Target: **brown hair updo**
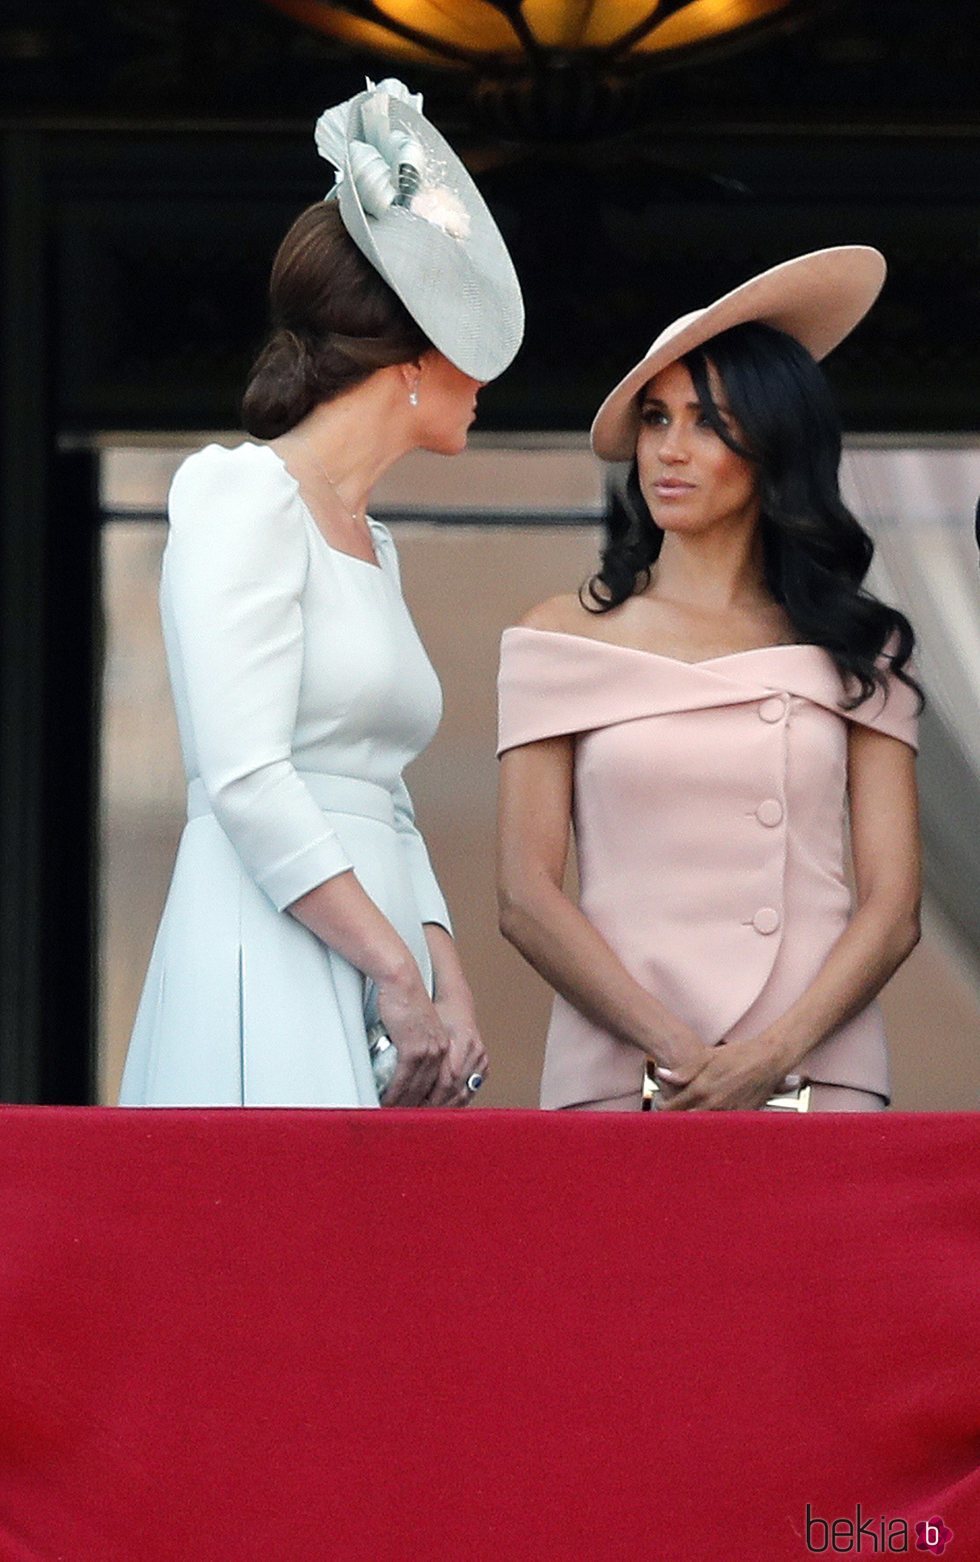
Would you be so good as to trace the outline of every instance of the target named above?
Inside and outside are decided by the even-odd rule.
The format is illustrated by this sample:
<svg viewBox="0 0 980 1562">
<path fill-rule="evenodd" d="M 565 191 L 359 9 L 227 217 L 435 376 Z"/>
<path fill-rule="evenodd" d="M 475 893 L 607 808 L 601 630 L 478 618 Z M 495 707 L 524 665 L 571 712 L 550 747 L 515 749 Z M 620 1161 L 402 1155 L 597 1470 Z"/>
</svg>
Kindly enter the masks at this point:
<svg viewBox="0 0 980 1562">
<path fill-rule="evenodd" d="M 303 211 L 287 232 L 274 260 L 269 289 L 272 332 L 251 370 L 242 405 L 243 426 L 252 436 L 270 440 L 288 431 L 316 405 L 354 387 L 379 368 L 414 360 L 432 346 L 391 288 L 364 257 L 344 228 L 336 201 L 320 201 Z"/>
</svg>

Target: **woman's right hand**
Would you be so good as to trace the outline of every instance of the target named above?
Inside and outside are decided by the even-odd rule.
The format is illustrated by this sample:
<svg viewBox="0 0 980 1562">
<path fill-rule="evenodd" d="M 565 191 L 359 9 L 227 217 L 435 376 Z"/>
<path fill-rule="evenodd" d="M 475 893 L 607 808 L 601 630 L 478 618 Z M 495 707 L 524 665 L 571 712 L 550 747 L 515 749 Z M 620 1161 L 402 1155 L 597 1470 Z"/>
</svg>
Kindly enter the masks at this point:
<svg viewBox="0 0 980 1562">
<path fill-rule="evenodd" d="M 446 1063 L 450 1048 L 450 1039 L 420 976 L 406 984 L 388 983 L 379 986 L 377 996 L 378 1015 L 397 1051 L 397 1068 L 381 1102 L 386 1107 L 446 1106 L 454 1102 L 458 1087 Z"/>
<path fill-rule="evenodd" d="M 682 1071 L 686 1078 L 695 1076 L 707 1061 L 712 1049 L 705 1045 L 695 1031 L 680 1020 L 673 1018 L 668 1035 L 658 1039 L 656 1053 L 649 1058 L 652 1064 Z M 682 1086 L 670 1083 L 658 1076 L 657 1082 L 660 1094 L 665 1102 L 678 1093 Z"/>
</svg>

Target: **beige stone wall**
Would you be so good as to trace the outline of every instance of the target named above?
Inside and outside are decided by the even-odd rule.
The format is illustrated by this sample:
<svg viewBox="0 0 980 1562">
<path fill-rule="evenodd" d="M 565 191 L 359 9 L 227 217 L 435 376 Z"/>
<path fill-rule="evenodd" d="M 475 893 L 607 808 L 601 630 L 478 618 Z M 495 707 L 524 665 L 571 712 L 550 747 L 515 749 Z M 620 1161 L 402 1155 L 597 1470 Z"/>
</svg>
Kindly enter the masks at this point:
<svg viewBox="0 0 980 1562">
<path fill-rule="evenodd" d="M 493 1073 L 479 1101 L 486 1106 L 534 1106 L 550 999 L 547 988 L 497 933 L 493 878 L 495 793 L 495 676 L 500 630 L 534 602 L 557 591 L 573 589 L 592 567 L 596 534 L 590 527 L 452 527 L 410 524 L 397 531 L 406 594 L 445 689 L 445 720 L 436 741 L 408 772 L 416 808 L 455 917 L 457 933 L 493 1059 Z M 127 1038 L 181 826 L 183 785 L 160 641 L 156 594 L 163 526 L 115 522 L 107 531 L 105 578 L 109 631 L 105 686 L 102 939 L 102 1098 L 114 1101 Z M 882 995 L 894 1057 L 895 1106 L 908 1109 L 973 1109 L 980 1098 L 980 996 L 936 915 L 927 908 L 924 940 Z"/>
</svg>

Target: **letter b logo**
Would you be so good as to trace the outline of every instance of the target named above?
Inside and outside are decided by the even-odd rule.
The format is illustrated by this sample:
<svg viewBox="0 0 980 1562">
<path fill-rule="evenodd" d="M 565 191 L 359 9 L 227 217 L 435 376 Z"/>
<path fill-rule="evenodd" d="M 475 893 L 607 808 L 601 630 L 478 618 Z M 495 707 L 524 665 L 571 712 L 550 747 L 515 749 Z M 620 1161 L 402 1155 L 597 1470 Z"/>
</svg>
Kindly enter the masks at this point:
<svg viewBox="0 0 980 1562">
<path fill-rule="evenodd" d="M 940 1516 L 934 1515 L 930 1519 L 918 1521 L 915 1526 L 916 1542 L 916 1550 L 938 1557 L 943 1555 L 953 1538 L 953 1532 Z"/>
<path fill-rule="evenodd" d="M 812 1513 L 811 1505 L 807 1502 L 805 1518 L 807 1551 L 814 1555 L 824 1553 L 828 1550 L 829 1540 L 829 1525 L 826 1519 Z"/>
</svg>

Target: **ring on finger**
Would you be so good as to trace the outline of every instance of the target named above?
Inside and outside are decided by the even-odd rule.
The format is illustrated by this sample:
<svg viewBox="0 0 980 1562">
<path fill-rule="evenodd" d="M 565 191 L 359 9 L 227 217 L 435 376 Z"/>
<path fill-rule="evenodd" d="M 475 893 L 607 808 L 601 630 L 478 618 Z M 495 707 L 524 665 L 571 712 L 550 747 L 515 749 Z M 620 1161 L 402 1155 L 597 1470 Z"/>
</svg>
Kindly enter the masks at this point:
<svg viewBox="0 0 980 1562">
<path fill-rule="evenodd" d="M 478 1071 L 473 1071 L 466 1080 L 466 1088 L 471 1094 L 475 1094 L 482 1086 L 484 1082 L 484 1075 Z"/>
</svg>

